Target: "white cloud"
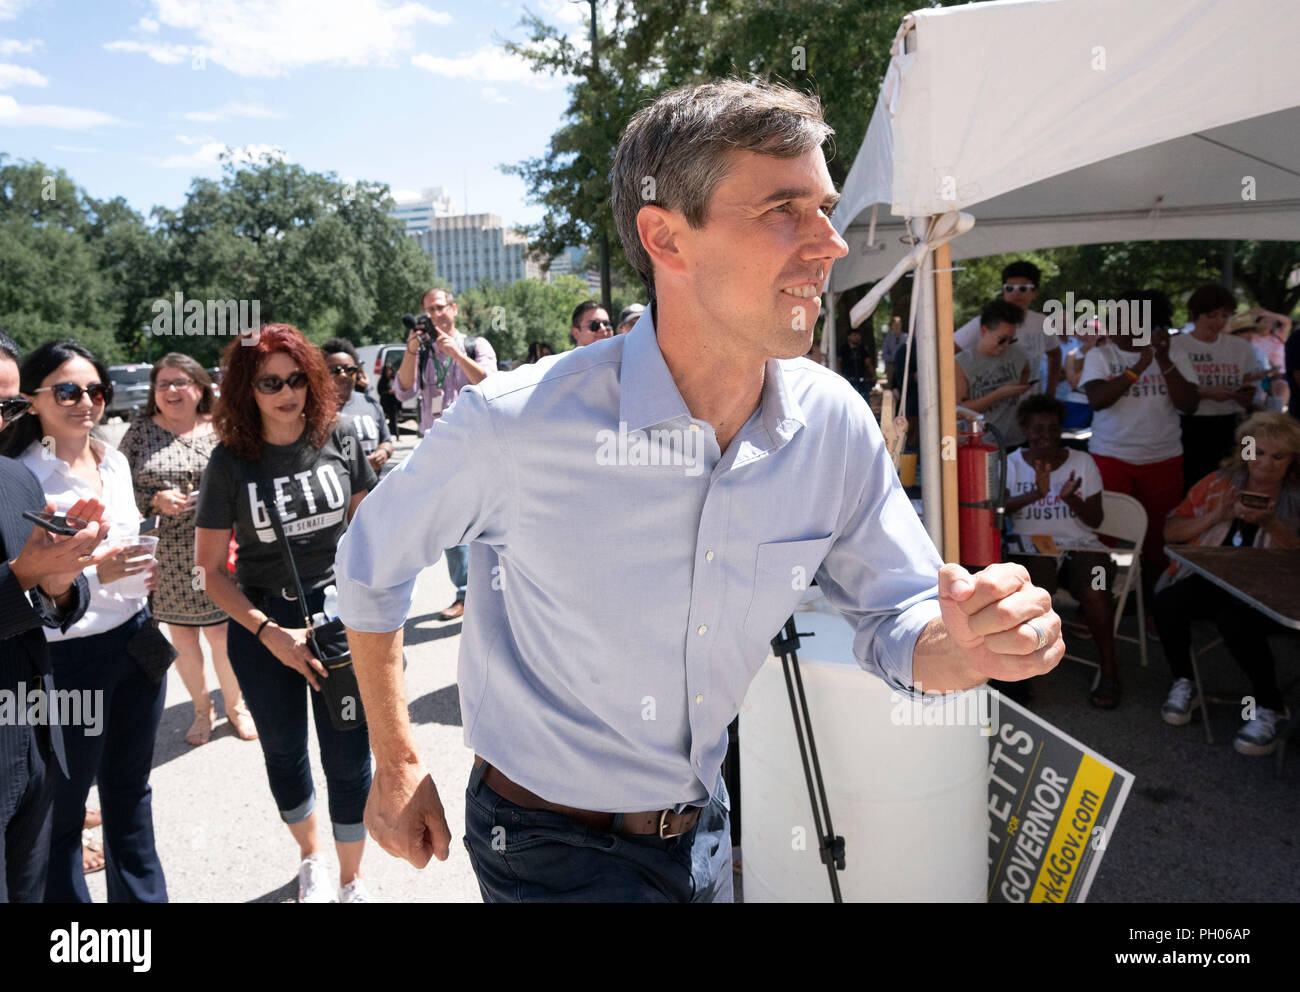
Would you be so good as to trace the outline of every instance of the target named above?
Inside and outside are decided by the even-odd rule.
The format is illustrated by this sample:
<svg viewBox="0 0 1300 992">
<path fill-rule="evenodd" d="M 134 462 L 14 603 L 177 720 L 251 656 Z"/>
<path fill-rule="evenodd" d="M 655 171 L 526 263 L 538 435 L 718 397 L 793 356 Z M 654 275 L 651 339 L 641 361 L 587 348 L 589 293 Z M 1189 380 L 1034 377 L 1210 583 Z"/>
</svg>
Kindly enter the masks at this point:
<svg viewBox="0 0 1300 992">
<path fill-rule="evenodd" d="M 267 154 L 284 161 L 292 161 L 280 147 L 264 144 L 254 144 L 235 147 L 219 141 L 207 141 L 190 154 L 174 154 L 166 157 L 157 164 L 165 168 L 179 168 L 204 169 L 220 165 L 220 156 L 229 149 L 237 163 L 248 163 L 259 159 Z"/>
<path fill-rule="evenodd" d="M 136 26 L 138 30 L 144 33 L 157 34 L 160 28 L 159 22 L 154 19 L 146 16 L 140 18 Z"/>
<path fill-rule="evenodd" d="M 0 63 L 0 89 L 6 89 L 16 85 L 45 86 L 48 81 L 42 74 L 30 68 L 13 64 Z"/>
<path fill-rule="evenodd" d="M 539 89 L 550 89 L 562 85 L 562 80 L 557 77 L 533 73 L 525 60 L 490 44 L 470 53 L 451 58 L 420 53 L 411 57 L 412 65 L 440 76 L 492 83 L 524 84 Z"/>
<path fill-rule="evenodd" d="M 26 41 L 20 41 L 16 39 L 0 39 L 0 56 L 11 56 L 19 54 L 31 54 L 43 47 L 43 41 L 39 39 L 34 39 Z"/>
<path fill-rule="evenodd" d="M 31 0 L 0 0 L 0 20 L 10 20 L 15 19 L 24 8 L 30 5 Z"/>
<path fill-rule="evenodd" d="M 145 43 L 134 41 L 125 40 L 105 43 L 103 47 L 109 51 L 114 51 L 145 54 L 153 60 L 162 64 L 177 64 L 191 60 L 192 56 L 200 54 L 199 50 L 188 46 L 169 43 Z"/>
<path fill-rule="evenodd" d="M 415 44 L 411 31 L 420 24 L 445 25 L 452 22 L 451 15 L 410 0 L 283 0 L 273 3 L 256 0 L 152 0 L 153 14 L 136 26 L 141 31 L 145 20 L 191 36 L 193 44 L 114 41 L 104 46 L 110 50 L 145 54 L 157 61 L 174 63 L 198 54 L 208 62 L 242 76 L 267 77 L 283 75 L 296 68 L 315 64 L 348 65 L 392 64 L 395 56 L 411 50 Z"/>
<path fill-rule="evenodd" d="M 56 150 L 70 153 L 83 154 L 93 154 L 102 153 L 106 150 L 95 147 L 60 145 L 57 144 L 53 146 Z"/>
<path fill-rule="evenodd" d="M 225 121 L 235 118 L 267 119 L 280 117 L 284 115 L 257 104 L 229 102 L 221 107 L 207 111 L 196 111 L 188 112 L 182 115 L 185 120 L 205 123 Z"/>
<path fill-rule="evenodd" d="M 103 112 L 81 108 L 53 105 L 38 105 L 22 106 L 12 97 L 0 94 L 0 126 L 40 126 L 71 130 L 85 130 L 103 126 L 125 123 L 117 118 Z"/>
<path fill-rule="evenodd" d="M 177 134 L 177 140 L 186 145 L 199 145 L 217 141 L 214 137 L 208 136 L 194 137 Z"/>
</svg>

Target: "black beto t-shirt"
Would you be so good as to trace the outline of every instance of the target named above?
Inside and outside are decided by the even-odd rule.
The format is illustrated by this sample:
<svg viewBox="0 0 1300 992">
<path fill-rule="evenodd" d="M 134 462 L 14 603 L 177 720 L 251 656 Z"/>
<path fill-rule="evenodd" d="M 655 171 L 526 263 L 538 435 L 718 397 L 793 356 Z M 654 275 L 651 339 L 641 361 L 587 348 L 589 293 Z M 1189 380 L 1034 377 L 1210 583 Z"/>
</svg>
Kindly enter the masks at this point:
<svg viewBox="0 0 1300 992">
<path fill-rule="evenodd" d="M 363 391 L 354 389 L 348 401 L 339 411 L 340 418 L 350 420 L 361 442 L 363 453 L 368 455 L 374 452 L 382 442 L 391 441 L 391 436 L 381 404 L 376 398 Z"/>
<path fill-rule="evenodd" d="M 238 547 L 236 577 L 241 586 L 292 590 L 292 579 L 287 573 L 268 512 L 257 485 L 259 474 L 278 509 L 304 589 L 310 592 L 331 582 L 336 548 L 346 528 L 348 507 L 354 494 L 372 489 L 377 481 L 350 421 L 339 421 L 319 452 L 304 438 L 290 445 L 264 444 L 261 463 L 242 462 L 223 443 L 216 446 L 202 478 L 195 527 L 226 530 L 233 526 Z"/>
</svg>

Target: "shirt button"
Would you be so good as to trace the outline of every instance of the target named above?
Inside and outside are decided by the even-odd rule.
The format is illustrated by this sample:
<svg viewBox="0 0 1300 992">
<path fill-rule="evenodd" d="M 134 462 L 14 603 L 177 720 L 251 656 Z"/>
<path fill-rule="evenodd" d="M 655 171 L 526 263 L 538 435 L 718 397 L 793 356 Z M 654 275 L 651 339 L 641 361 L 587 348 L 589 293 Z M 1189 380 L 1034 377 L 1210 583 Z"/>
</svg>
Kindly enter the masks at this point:
<svg viewBox="0 0 1300 992">
<path fill-rule="evenodd" d="M 695 700 L 697 704 L 701 704 L 704 698 L 702 694 L 697 694 L 696 698 Z"/>
<path fill-rule="evenodd" d="M 699 424 L 691 423 L 689 429 L 692 431 L 699 431 L 700 429 Z"/>
<path fill-rule="evenodd" d="M 700 759 L 697 759 L 696 762 L 697 768 L 698 768 L 702 767 L 702 763 Z"/>
<path fill-rule="evenodd" d="M 710 550 L 706 552 L 705 557 L 706 561 L 712 561 L 714 557 L 714 551 Z"/>
<path fill-rule="evenodd" d="M 700 625 L 697 630 L 697 633 L 702 636 L 707 633 L 707 625 Z"/>
</svg>

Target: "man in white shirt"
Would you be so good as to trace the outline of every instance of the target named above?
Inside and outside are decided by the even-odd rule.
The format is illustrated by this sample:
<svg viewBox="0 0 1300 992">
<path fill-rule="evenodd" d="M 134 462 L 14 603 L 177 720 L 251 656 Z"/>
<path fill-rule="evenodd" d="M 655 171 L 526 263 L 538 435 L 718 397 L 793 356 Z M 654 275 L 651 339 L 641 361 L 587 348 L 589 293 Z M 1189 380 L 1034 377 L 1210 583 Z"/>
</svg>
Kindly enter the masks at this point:
<svg viewBox="0 0 1300 992">
<path fill-rule="evenodd" d="M 1035 264 L 1025 261 L 1014 261 L 1002 270 L 1002 299 L 1021 307 L 1025 312 L 1025 319 L 1017 328 L 1015 341 L 1027 354 L 1030 382 L 1035 386 L 1031 392 L 1053 396 L 1062 376 L 1060 329 L 1048 324 L 1045 315 L 1029 309 L 1029 305 L 1037 298 L 1042 274 Z M 980 318 L 978 314 L 954 332 L 955 351 L 971 351 L 978 346 L 980 338 Z M 1045 354 L 1047 358 L 1047 382 L 1039 381 L 1041 360 Z"/>
</svg>

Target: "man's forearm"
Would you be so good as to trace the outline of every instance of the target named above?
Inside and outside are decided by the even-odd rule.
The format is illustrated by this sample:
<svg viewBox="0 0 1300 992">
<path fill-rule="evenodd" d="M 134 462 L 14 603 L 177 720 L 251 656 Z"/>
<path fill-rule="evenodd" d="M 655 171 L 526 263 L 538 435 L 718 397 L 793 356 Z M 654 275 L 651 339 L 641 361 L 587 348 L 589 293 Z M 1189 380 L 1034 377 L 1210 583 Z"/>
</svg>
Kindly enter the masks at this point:
<svg viewBox="0 0 1300 992">
<path fill-rule="evenodd" d="M 457 359 L 471 385 L 475 385 L 483 381 L 487 376 L 487 370 L 485 369 L 467 355 L 462 353 L 457 353 Z"/>
<path fill-rule="evenodd" d="M 913 652 L 913 684 L 926 693 L 968 689 L 983 683 L 986 679 L 970 669 L 965 654 L 952 640 L 942 618 L 936 617 L 925 628 L 917 639 Z"/>
<path fill-rule="evenodd" d="M 379 766 L 418 762 L 417 748 L 411 728 L 405 695 L 402 665 L 403 630 L 381 633 L 370 633 L 347 628 L 348 638 L 366 717 L 371 748 Z"/>
<path fill-rule="evenodd" d="M 408 346 L 404 353 L 403 359 L 397 371 L 397 382 L 401 389 L 409 392 L 414 386 L 417 360 L 415 355 Z"/>
</svg>

